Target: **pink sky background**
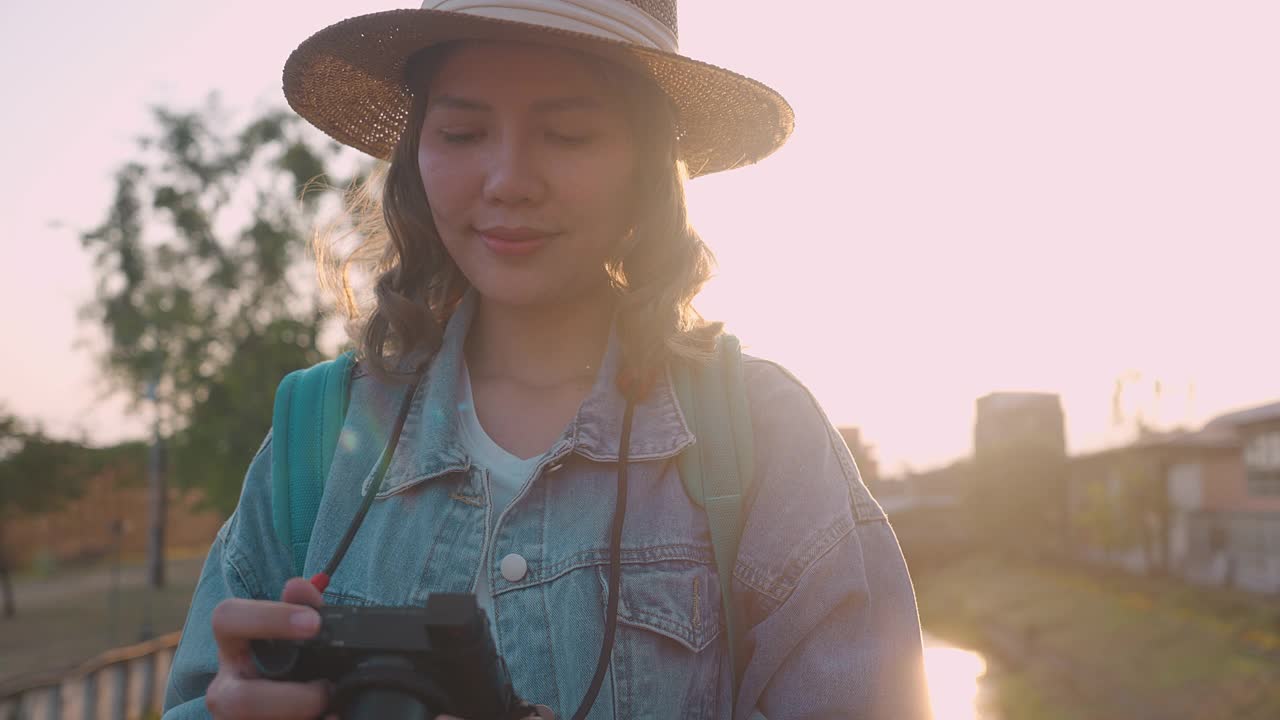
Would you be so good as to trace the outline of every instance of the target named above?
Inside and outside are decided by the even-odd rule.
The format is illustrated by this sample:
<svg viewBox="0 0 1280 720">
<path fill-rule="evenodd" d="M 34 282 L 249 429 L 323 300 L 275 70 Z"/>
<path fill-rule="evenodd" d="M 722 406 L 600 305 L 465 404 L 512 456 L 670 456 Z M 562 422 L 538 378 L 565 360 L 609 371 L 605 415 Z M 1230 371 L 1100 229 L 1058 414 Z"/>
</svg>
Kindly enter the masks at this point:
<svg viewBox="0 0 1280 720">
<path fill-rule="evenodd" d="M 836 423 L 861 425 L 889 469 L 936 464 L 968 452 L 975 397 L 1002 388 L 1061 392 L 1072 450 L 1090 449 L 1122 439 L 1109 425 L 1112 382 L 1127 370 L 1162 378 L 1171 390 L 1147 411 L 1162 423 L 1198 423 L 1223 410 L 1280 399 L 1280 95 L 1275 88 L 1280 60 L 1280 3 L 1212 1 L 767 3 L 684 0 L 680 37 L 685 53 L 759 78 L 785 94 L 798 111 L 797 135 L 779 154 L 755 167 L 693 182 L 689 191 L 693 221 L 720 258 L 720 274 L 698 303 L 706 314 L 726 320 L 752 351 L 788 366 L 811 387 Z M 124 415 L 118 399 L 99 402 L 89 353 L 73 349 L 76 309 L 91 293 L 89 263 L 75 232 L 100 221 L 111 193 L 110 175 L 148 124 L 151 103 L 190 106 L 217 89 L 229 108 L 246 111 L 282 104 L 279 71 L 288 52 L 312 31 L 350 15 L 403 6 L 371 2 L 121 2 L 7 3 L 0 8 L 3 115 L 0 213 L 9 222 L 0 292 L 10 350 L 0 358 L 0 402 L 58 433 L 83 433 L 102 443 L 141 433 L 142 422 Z"/>
</svg>

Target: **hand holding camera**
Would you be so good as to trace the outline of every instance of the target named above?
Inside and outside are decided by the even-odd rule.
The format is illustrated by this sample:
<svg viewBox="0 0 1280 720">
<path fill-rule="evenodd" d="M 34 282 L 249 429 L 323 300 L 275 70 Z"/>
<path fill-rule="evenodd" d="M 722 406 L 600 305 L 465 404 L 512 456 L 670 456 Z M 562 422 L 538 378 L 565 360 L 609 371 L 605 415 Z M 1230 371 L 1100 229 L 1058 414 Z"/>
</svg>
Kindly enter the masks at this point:
<svg viewBox="0 0 1280 720">
<path fill-rule="evenodd" d="M 320 616 L 314 608 L 323 606 L 321 595 L 311 584 L 299 577 L 287 582 L 280 602 L 230 598 L 219 603 L 212 614 L 213 633 L 218 647 L 218 670 L 207 691 L 206 704 L 212 716 L 221 720 L 254 720 L 258 718 L 278 718 L 282 720 L 309 720 L 323 715 L 329 703 L 329 690 L 323 679 L 307 682 L 281 682 L 264 678 L 258 671 L 253 659 L 251 642 L 256 639 L 302 640 L 313 636 L 320 629 Z"/>
<path fill-rule="evenodd" d="M 456 718 L 508 720 L 539 716 L 534 707 L 518 699 L 490 634 L 486 617 L 470 594 L 435 594 L 420 608 L 324 606 L 317 589 L 299 578 L 287 583 L 281 603 L 235 599 L 222 602 L 212 615 L 219 648 L 219 668 L 205 701 L 216 718 L 314 718 L 328 711 L 344 718 Z"/>
</svg>

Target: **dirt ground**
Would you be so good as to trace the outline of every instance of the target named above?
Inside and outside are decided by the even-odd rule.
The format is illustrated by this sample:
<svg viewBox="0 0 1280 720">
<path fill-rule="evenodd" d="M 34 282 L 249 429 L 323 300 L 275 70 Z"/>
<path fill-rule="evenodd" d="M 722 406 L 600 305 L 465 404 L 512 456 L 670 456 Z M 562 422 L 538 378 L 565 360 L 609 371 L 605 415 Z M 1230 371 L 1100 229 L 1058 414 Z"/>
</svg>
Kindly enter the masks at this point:
<svg viewBox="0 0 1280 720">
<path fill-rule="evenodd" d="M 15 583 L 16 616 L 0 622 L 0 684 L 8 685 L 26 677 L 72 668 L 104 651 L 181 628 L 203 560 L 200 554 L 189 552 L 176 554 L 166 562 L 167 587 L 152 592 L 145 583 L 145 566 L 132 564 L 114 570 L 110 565 L 64 573 L 44 579 L 18 579 Z"/>
</svg>

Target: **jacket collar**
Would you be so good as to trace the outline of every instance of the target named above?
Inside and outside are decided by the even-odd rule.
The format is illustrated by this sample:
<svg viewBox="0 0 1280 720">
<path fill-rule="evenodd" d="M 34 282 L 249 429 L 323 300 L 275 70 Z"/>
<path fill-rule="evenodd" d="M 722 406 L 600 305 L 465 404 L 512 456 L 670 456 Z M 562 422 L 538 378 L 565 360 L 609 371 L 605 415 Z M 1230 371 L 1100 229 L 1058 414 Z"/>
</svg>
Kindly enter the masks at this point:
<svg viewBox="0 0 1280 720">
<path fill-rule="evenodd" d="M 382 497 L 405 489 L 414 484 L 470 468 L 471 462 L 459 440 L 459 377 L 464 359 L 465 342 L 479 302 L 475 291 L 468 292 L 447 323 L 441 347 L 430 362 L 425 378 L 417 389 L 378 497 Z M 622 419 L 626 403 L 614 382 L 621 360 L 621 347 L 614 328 L 611 332 L 601 367 L 590 392 L 550 453 L 558 455 L 570 451 L 593 460 L 612 463 L 618 460 Z M 672 458 L 695 441 L 676 399 L 669 368 L 661 376 L 648 396 L 635 406 L 630 443 L 630 459 L 639 461 Z"/>
</svg>

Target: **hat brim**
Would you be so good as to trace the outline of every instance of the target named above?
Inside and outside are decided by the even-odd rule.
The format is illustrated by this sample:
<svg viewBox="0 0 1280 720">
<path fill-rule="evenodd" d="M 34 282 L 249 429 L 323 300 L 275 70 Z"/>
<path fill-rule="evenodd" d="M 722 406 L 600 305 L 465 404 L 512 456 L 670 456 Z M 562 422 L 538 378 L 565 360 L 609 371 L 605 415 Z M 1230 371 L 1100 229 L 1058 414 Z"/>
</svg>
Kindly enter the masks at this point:
<svg viewBox="0 0 1280 720">
<path fill-rule="evenodd" d="M 762 83 L 720 67 L 679 55 L 575 32 L 517 22 L 432 10 L 402 9 L 357 16 L 322 29 L 299 45 L 284 64 L 283 91 L 292 109 L 335 140 L 381 159 L 389 159 L 408 121 L 413 95 L 406 81 L 406 61 L 418 51 L 440 43 L 459 40 L 499 40 L 546 43 L 585 52 L 637 69 L 651 77 L 674 102 L 678 115 L 680 155 L 693 177 L 755 163 L 777 150 L 794 130 L 794 112 L 782 96 Z"/>
</svg>

